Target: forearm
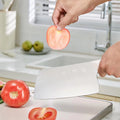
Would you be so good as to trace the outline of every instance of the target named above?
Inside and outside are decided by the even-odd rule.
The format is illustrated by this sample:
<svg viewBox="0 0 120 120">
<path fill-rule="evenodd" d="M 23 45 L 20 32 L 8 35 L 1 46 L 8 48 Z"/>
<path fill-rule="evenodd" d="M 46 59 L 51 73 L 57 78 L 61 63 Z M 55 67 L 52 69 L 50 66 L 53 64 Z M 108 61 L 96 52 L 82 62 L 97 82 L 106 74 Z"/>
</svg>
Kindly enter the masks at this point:
<svg viewBox="0 0 120 120">
<path fill-rule="evenodd" d="M 58 30 L 62 30 L 65 26 L 75 22 L 77 21 L 79 16 L 86 13 L 91 12 L 96 6 L 105 2 L 110 1 L 108 0 L 57 0 L 56 6 L 53 14 L 53 18 L 54 24 L 60 29 Z"/>
<path fill-rule="evenodd" d="M 95 5 L 96 6 L 105 2 L 109 1 L 111 0 L 91 0 L 91 3 Z"/>
</svg>

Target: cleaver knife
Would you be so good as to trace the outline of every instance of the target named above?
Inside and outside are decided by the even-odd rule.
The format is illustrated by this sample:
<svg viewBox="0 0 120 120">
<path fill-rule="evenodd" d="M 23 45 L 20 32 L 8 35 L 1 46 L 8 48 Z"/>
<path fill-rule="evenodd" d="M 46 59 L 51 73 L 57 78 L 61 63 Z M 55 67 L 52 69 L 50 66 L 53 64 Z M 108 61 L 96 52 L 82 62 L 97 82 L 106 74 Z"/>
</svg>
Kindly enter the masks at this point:
<svg viewBox="0 0 120 120">
<path fill-rule="evenodd" d="M 87 95 L 95 93 L 98 93 L 99 89 L 98 81 L 96 75 L 97 75 L 98 63 L 100 62 L 96 61 L 94 61 L 90 62 L 82 63 L 78 64 L 70 65 L 59 67 L 50 68 L 41 70 L 36 81 L 35 88 L 35 92 L 34 97 L 37 99 L 54 99 L 58 98 L 75 97 L 80 96 Z"/>
</svg>

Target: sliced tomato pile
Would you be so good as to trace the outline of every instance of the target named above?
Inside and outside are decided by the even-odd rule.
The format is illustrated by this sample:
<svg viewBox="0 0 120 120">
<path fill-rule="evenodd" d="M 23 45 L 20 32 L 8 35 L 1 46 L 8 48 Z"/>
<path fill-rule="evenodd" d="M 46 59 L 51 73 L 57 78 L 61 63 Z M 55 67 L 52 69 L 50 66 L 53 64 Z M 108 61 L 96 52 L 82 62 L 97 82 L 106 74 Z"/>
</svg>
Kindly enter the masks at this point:
<svg viewBox="0 0 120 120">
<path fill-rule="evenodd" d="M 49 46 L 49 47 L 55 50 L 61 50 L 65 48 L 68 44 L 70 40 L 70 33 L 65 27 L 62 31 L 58 31 L 56 26 L 52 26 L 48 28 L 47 32 L 47 36 L 46 40 L 47 38 L 47 42 Z"/>
<path fill-rule="evenodd" d="M 45 108 L 37 107 L 38 108 L 34 108 L 30 111 L 28 116 L 29 120 L 55 120 L 57 115 L 57 113 L 56 109 L 48 107 L 49 108 Z"/>
<path fill-rule="evenodd" d="M 30 95 L 29 89 L 26 84 L 22 81 L 18 80 L 10 80 L 12 81 L 8 81 L 3 88 L 1 92 L 1 97 L 5 103 L 9 106 L 14 107 L 20 107 L 26 103 L 29 99 Z"/>
</svg>

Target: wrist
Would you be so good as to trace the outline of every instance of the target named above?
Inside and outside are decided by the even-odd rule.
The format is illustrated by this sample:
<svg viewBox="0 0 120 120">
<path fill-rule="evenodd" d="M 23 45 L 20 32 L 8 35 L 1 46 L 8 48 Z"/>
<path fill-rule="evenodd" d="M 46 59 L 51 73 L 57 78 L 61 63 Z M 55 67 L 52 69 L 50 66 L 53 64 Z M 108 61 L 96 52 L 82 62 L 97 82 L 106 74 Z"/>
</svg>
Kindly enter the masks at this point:
<svg viewBox="0 0 120 120">
<path fill-rule="evenodd" d="M 112 1 L 110 0 L 91 0 L 91 5 L 92 3 L 94 7 L 98 6 L 100 4 L 107 2 L 108 1 Z"/>
</svg>

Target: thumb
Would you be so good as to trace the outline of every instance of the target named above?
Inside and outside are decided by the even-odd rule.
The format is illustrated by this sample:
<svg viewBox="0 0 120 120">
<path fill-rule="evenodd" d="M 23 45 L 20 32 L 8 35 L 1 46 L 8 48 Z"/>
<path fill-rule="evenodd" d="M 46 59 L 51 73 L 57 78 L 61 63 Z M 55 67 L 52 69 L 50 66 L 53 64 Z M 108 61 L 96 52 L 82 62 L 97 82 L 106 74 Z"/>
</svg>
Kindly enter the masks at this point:
<svg viewBox="0 0 120 120">
<path fill-rule="evenodd" d="M 64 17 L 61 18 L 59 24 L 58 22 L 57 28 L 58 30 L 62 30 L 64 28 L 66 28 L 64 27 L 72 23 L 73 21 L 73 16 L 71 14 L 67 13 Z"/>
</svg>

